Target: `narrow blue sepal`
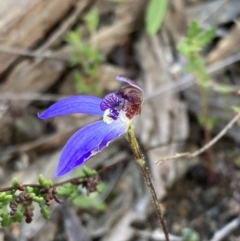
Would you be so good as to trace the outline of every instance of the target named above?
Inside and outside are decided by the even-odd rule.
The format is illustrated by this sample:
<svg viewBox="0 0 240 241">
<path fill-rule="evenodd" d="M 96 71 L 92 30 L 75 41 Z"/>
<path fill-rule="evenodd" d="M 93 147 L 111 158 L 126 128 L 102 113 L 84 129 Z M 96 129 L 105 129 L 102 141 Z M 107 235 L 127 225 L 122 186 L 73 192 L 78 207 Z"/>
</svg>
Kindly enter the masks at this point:
<svg viewBox="0 0 240 241">
<path fill-rule="evenodd" d="M 97 121 L 86 126 L 81 129 L 74 134 L 68 141 L 64 147 L 61 154 L 56 173 L 57 176 L 61 176 L 67 173 L 78 166 L 81 165 L 90 158 L 95 155 L 99 152 L 112 141 L 122 135 L 126 132 L 128 127 L 127 125 L 117 121 L 110 124 L 108 124 L 103 121 Z"/>
<path fill-rule="evenodd" d="M 45 119 L 58 116 L 68 115 L 78 113 L 93 115 L 102 116 L 104 112 L 100 109 L 100 104 L 102 100 L 103 99 L 97 98 L 99 97 L 85 95 L 81 95 L 79 96 L 75 96 L 66 98 L 59 101 L 50 106 L 50 107 L 40 114 L 38 114 L 38 118 Z"/>
<path fill-rule="evenodd" d="M 61 154 L 59 162 L 57 168 L 56 175 L 59 176 L 63 175 L 82 164 L 93 155 L 97 154 L 98 150 L 98 146 L 109 131 L 111 129 L 109 125 L 102 121 L 97 121 L 86 126 L 82 128 L 73 135 L 68 141 L 64 147 Z"/>
</svg>

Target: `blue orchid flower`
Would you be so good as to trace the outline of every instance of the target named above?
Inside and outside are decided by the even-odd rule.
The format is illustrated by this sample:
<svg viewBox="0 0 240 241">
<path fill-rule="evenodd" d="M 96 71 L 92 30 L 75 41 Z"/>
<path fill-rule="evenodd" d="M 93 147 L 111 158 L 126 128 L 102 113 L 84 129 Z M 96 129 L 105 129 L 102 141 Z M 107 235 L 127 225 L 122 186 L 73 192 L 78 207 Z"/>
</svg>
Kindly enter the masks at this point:
<svg viewBox="0 0 240 241">
<path fill-rule="evenodd" d="M 141 105 L 143 101 L 143 89 L 135 83 L 133 81 L 122 76 L 117 76 L 116 80 L 127 83 L 127 85 L 123 87 L 115 93 L 111 93 L 107 95 L 102 99 L 97 97 L 86 95 L 82 95 L 70 97 L 61 100 L 52 105 L 42 113 L 38 115 L 40 119 L 45 119 L 53 117 L 73 114 L 78 113 L 101 116 L 102 120 L 90 124 L 82 128 L 71 137 L 63 148 L 57 168 L 56 173 L 57 177 L 63 175 L 80 165 L 99 152 L 111 142 L 126 133 L 131 123 L 134 116 L 140 114 L 141 110 Z"/>
</svg>

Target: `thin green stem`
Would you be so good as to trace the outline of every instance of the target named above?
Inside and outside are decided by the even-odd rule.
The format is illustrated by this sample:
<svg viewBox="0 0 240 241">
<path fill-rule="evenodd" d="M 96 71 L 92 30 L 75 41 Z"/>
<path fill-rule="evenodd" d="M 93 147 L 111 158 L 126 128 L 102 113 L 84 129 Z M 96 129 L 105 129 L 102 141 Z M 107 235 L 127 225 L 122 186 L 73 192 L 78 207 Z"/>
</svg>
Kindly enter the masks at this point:
<svg viewBox="0 0 240 241">
<path fill-rule="evenodd" d="M 157 197 L 157 195 L 148 169 L 145 162 L 143 155 L 141 151 L 138 143 L 134 133 L 134 129 L 133 125 L 130 125 L 130 126 L 126 135 L 125 135 L 130 144 L 136 160 L 141 169 L 142 172 L 147 186 L 149 189 L 151 193 L 154 205 L 158 215 L 158 217 L 164 233 L 165 235 L 166 241 L 169 241 L 169 237 L 167 227 L 163 217 L 163 213 L 162 212 L 160 203 Z"/>
</svg>

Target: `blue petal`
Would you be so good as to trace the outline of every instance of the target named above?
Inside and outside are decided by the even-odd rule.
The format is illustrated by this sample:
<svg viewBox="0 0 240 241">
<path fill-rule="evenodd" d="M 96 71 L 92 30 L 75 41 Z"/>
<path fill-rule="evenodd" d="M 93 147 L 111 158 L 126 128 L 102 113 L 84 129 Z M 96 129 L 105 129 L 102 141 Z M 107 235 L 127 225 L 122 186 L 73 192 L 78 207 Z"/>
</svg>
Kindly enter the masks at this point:
<svg viewBox="0 0 240 241">
<path fill-rule="evenodd" d="M 128 126 L 126 123 L 123 123 L 119 121 L 115 121 L 111 123 L 112 127 L 111 129 L 106 135 L 102 141 L 99 146 L 99 151 L 101 151 L 104 147 L 108 146 L 108 144 L 116 139 L 127 132 Z"/>
<path fill-rule="evenodd" d="M 79 95 L 81 96 L 77 96 L 69 97 L 59 101 L 52 105 L 46 110 L 42 113 L 38 115 L 40 119 L 45 119 L 57 116 L 68 115 L 76 113 L 80 113 L 94 115 L 102 116 L 104 112 L 100 109 L 100 103 L 103 100 L 97 97 L 85 95 Z"/>
<path fill-rule="evenodd" d="M 84 127 L 78 131 L 70 138 L 66 144 L 63 149 L 57 169 L 56 175 L 59 176 L 63 175 L 70 171 L 74 168 L 84 163 L 88 159 L 92 156 L 99 152 L 99 145 L 105 137 L 112 129 L 112 125 L 107 124 L 102 121 L 98 121 L 88 125 Z"/>
</svg>

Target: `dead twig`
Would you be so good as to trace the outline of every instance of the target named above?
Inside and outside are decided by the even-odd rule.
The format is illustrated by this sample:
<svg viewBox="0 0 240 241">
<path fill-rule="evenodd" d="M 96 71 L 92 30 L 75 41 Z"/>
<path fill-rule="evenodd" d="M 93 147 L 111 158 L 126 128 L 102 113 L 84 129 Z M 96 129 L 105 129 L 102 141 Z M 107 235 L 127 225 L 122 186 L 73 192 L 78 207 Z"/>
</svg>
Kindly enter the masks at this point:
<svg viewBox="0 0 240 241">
<path fill-rule="evenodd" d="M 224 239 L 232 232 L 239 227 L 240 227 L 240 218 L 237 218 L 233 220 L 225 226 L 220 230 L 216 231 L 213 237 L 210 241 L 220 241 Z"/>
<path fill-rule="evenodd" d="M 2 45 L 0 45 L 0 52 L 12 54 L 29 57 L 33 58 L 48 59 L 61 60 L 59 61 L 69 62 L 69 58 L 65 56 L 61 56 L 57 53 L 52 52 L 52 51 L 47 50 L 47 51 L 41 53 L 37 53 L 37 52 L 26 49 L 21 48 L 13 47 Z"/>
<path fill-rule="evenodd" d="M 219 134 L 208 143 L 198 150 L 192 153 L 187 152 L 183 153 L 176 153 L 175 155 L 161 158 L 155 162 L 158 164 L 160 164 L 166 161 L 176 159 L 183 157 L 192 158 L 197 156 L 201 154 L 207 150 L 209 148 L 215 144 L 221 137 L 225 135 L 228 130 L 237 122 L 240 117 L 240 113 L 239 113 L 231 120 Z"/>
</svg>

